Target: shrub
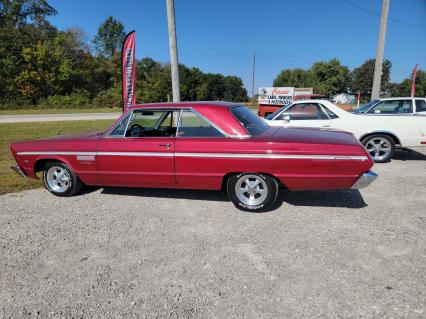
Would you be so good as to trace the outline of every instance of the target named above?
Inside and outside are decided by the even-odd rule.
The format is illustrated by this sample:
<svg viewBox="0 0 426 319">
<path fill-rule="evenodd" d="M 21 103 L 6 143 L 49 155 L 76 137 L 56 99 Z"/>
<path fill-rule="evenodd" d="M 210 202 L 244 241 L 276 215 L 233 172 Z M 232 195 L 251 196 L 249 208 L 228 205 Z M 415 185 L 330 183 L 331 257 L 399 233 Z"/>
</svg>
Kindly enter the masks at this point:
<svg viewBox="0 0 426 319">
<path fill-rule="evenodd" d="M 90 93 L 86 90 L 79 90 L 75 91 L 68 95 L 53 95 L 48 97 L 44 99 L 41 99 L 37 105 L 37 108 L 49 109 L 50 108 L 91 108 Z"/>
</svg>

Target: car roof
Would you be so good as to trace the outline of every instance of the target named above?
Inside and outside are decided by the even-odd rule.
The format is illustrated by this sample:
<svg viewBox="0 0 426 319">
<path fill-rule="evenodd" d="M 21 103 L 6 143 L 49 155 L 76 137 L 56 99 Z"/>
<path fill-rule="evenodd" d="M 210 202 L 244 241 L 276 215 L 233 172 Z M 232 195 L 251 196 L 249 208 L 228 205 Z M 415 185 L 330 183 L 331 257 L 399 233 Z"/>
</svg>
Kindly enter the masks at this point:
<svg viewBox="0 0 426 319">
<path fill-rule="evenodd" d="M 230 108 L 234 106 L 241 105 L 239 104 L 234 102 L 218 101 L 187 101 L 183 102 L 166 102 L 154 103 L 138 104 L 131 107 L 131 109 L 145 108 L 149 107 L 156 108 L 164 108 L 171 107 L 175 108 L 198 107 L 207 107 Z"/>
<path fill-rule="evenodd" d="M 380 98 L 376 100 L 378 100 L 382 101 L 389 100 L 410 100 L 414 97 L 388 97 L 390 98 Z M 420 97 L 415 97 L 416 98 L 422 98 Z"/>
</svg>

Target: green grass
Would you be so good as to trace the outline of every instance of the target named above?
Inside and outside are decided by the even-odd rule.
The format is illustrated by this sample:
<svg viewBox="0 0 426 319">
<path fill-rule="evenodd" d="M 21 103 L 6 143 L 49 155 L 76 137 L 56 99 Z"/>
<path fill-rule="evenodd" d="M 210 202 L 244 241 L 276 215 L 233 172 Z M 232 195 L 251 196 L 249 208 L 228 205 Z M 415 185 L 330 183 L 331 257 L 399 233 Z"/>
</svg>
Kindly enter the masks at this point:
<svg viewBox="0 0 426 319">
<path fill-rule="evenodd" d="M 23 123 L 14 123 L 0 124 L 0 194 L 10 193 L 33 188 L 41 187 L 42 183 L 38 180 L 20 177 L 14 171 L 10 170 L 10 166 L 16 164 L 10 152 L 8 145 L 14 141 L 34 139 L 56 135 L 59 130 L 62 134 L 67 133 L 106 129 L 113 123 L 113 120 L 98 120 L 96 121 L 75 121 L 57 122 Z"/>
<path fill-rule="evenodd" d="M 69 108 L 57 109 L 39 109 L 34 108 L 30 109 L 26 109 L 8 110 L 0 110 L 0 115 L 16 115 L 49 114 L 64 114 L 85 113 L 111 113 L 122 112 L 122 108 L 102 108 L 80 109 L 73 109 Z"/>
</svg>

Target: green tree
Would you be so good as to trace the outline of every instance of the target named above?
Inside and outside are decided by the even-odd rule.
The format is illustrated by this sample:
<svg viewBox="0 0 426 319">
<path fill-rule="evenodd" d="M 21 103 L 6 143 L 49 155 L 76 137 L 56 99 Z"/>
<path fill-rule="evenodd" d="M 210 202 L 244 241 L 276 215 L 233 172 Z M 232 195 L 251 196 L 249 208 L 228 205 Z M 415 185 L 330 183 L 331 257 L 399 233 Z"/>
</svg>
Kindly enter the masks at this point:
<svg viewBox="0 0 426 319">
<path fill-rule="evenodd" d="M 38 25 L 46 23 L 46 17 L 49 16 L 54 15 L 58 12 L 54 8 L 50 6 L 46 0 L 0 0 L 0 24 L 6 24 L 15 28 L 24 26 L 31 23 Z"/>
<path fill-rule="evenodd" d="M 116 55 L 120 50 L 125 37 L 124 25 L 119 21 L 115 19 L 110 15 L 99 27 L 96 35 L 93 40 L 96 50 L 100 53 L 110 57 Z"/>
<path fill-rule="evenodd" d="M 313 74 L 311 70 L 306 70 L 298 68 L 293 69 L 285 69 L 280 72 L 274 80 L 273 86 L 278 87 L 314 87 L 316 84 Z"/>
<path fill-rule="evenodd" d="M 39 41 L 50 39 L 56 36 L 57 30 L 47 22 L 47 17 L 56 14 L 56 10 L 48 4 L 47 0 L 0 0 L 0 96 L 7 100 L 16 99 L 19 95 L 16 86 L 15 78 L 22 71 L 22 67 L 25 62 L 21 53 L 24 47 L 35 47 Z"/>
<path fill-rule="evenodd" d="M 348 91 L 350 79 L 349 74 L 349 69 L 345 66 L 341 65 L 340 61 L 336 59 L 332 59 L 328 61 L 322 61 L 314 63 L 311 69 L 314 78 L 316 83 L 315 90 L 316 88 L 316 93 L 323 94 L 328 96 L 332 96 L 336 94 Z"/>
<path fill-rule="evenodd" d="M 247 90 L 244 87 L 241 78 L 240 78 L 236 76 L 227 76 L 224 78 L 225 86 L 225 91 L 224 91 L 222 99 L 226 101 L 241 102 L 249 101 L 248 100 Z"/>
<path fill-rule="evenodd" d="M 415 96 L 418 97 L 425 97 L 426 95 L 426 71 L 420 69 L 420 70 L 417 71 L 416 81 L 415 82 L 416 87 Z M 398 95 L 393 95 L 396 96 L 410 96 L 411 94 L 412 77 L 410 76 L 403 80 L 401 84 L 400 85 L 400 91 L 399 89 Z"/>
<path fill-rule="evenodd" d="M 352 71 L 350 75 L 351 77 L 351 83 L 350 87 L 352 92 L 361 92 L 368 99 L 371 95 L 371 91 L 373 83 L 374 71 L 375 63 L 375 59 L 370 59 L 365 61 L 362 65 Z M 384 92 L 389 84 L 390 79 L 390 75 L 392 64 L 389 60 L 386 59 L 383 61 L 382 70 L 381 87 Z"/>
</svg>

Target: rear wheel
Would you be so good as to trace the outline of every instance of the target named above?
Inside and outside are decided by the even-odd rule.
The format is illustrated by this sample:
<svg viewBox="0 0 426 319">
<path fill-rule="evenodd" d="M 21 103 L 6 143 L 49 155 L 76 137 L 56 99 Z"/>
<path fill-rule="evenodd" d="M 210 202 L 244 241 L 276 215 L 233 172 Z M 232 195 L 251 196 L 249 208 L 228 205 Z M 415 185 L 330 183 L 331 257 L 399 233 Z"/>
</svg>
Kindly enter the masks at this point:
<svg viewBox="0 0 426 319">
<path fill-rule="evenodd" d="M 278 184 L 274 178 L 266 175 L 255 173 L 238 173 L 240 174 L 235 174 L 230 177 L 227 182 L 227 192 L 230 199 L 238 209 L 253 212 L 260 212 L 265 211 L 270 208 L 275 203 L 278 193 Z"/>
<path fill-rule="evenodd" d="M 47 190 L 53 194 L 57 196 L 65 197 L 74 195 L 80 191 L 82 184 L 78 177 L 76 175 L 68 166 L 63 163 L 59 162 L 50 162 L 45 165 L 43 172 L 43 178 L 44 184 Z"/>
<path fill-rule="evenodd" d="M 364 146 L 367 152 L 368 152 L 375 162 L 380 163 L 388 162 L 393 156 L 395 152 L 395 142 L 393 138 L 387 135 L 375 134 L 364 138 L 361 142 Z"/>
</svg>

